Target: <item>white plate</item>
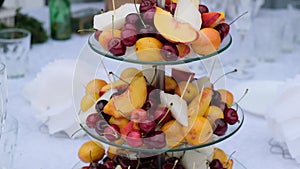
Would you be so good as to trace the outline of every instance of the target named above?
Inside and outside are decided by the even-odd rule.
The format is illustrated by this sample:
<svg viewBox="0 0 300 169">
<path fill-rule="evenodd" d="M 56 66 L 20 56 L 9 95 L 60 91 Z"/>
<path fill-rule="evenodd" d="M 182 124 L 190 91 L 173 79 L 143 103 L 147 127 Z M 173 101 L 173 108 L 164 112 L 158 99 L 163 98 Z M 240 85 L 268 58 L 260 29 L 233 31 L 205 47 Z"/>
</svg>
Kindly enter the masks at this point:
<svg viewBox="0 0 300 169">
<path fill-rule="evenodd" d="M 240 106 L 247 112 L 252 113 L 259 116 L 263 116 L 266 112 L 266 108 L 273 102 L 277 95 L 279 90 L 278 88 L 284 83 L 280 81 L 249 81 L 247 82 L 241 83 L 235 86 L 232 91 L 235 97 L 236 101 L 245 93 L 246 89 L 248 89 L 248 93 L 246 95 L 239 103 Z"/>
</svg>

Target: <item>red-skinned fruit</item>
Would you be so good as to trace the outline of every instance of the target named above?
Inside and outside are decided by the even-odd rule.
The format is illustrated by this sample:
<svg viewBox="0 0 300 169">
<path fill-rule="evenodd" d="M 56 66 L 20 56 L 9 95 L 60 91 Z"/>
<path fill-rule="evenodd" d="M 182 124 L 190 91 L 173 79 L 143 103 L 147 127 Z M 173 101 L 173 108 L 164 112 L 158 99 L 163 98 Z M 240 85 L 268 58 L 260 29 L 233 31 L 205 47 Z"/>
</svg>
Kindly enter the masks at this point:
<svg viewBox="0 0 300 169">
<path fill-rule="evenodd" d="M 219 33 L 222 41 L 229 33 L 230 29 L 230 25 L 224 22 L 225 23 L 221 23 L 219 24 L 215 27 L 213 28 L 216 29 Z"/>
<path fill-rule="evenodd" d="M 154 16 L 156 9 L 157 8 L 153 7 L 151 8 L 145 12 L 143 14 L 143 20 L 144 22 L 149 24 L 153 24 Z"/>
<path fill-rule="evenodd" d="M 199 3 L 198 9 L 201 14 L 206 13 L 210 12 L 209 11 L 208 7 L 206 5 L 200 4 Z"/>
<path fill-rule="evenodd" d="M 94 38 L 98 41 L 99 37 L 102 32 L 101 30 L 96 30 L 94 34 Z"/>
<path fill-rule="evenodd" d="M 104 128 L 104 135 L 107 140 L 111 141 L 115 141 L 119 139 L 120 137 L 120 129 L 117 125 L 113 124 L 111 125 L 109 125 Z"/>
<path fill-rule="evenodd" d="M 144 121 L 148 118 L 147 111 L 146 111 L 143 109 L 135 109 L 131 114 L 131 118 L 130 120 L 134 122 L 140 123 Z"/>
<path fill-rule="evenodd" d="M 125 23 L 122 28 L 122 32 L 124 30 L 130 29 L 131 30 L 137 31 L 137 29 L 135 25 L 131 23 Z"/>
<path fill-rule="evenodd" d="M 232 108 L 228 108 L 223 111 L 224 115 L 224 119 L 228 124 L 232 125 L 238 122 L 239 120 L 238 115 L 236 110 Z"/>
<path fill-rule="evenodd" d="M 179 52 L 175 44 L 171 43 L 165 43 L 161 49 L 160 54 L 161 52 L 161 56 L 165 59 L 163 60 L 169 61 L 173 61 L 178 59 L 179 53 Z"/>
<path fill-rule="evenodd" d="M 149 133 L 155 130 L 156 126 L 156 125 L 155 121 L 154 121 L 147 119 L 146 120 L 142 121 L 144 122 L 138 123 L 138 125 L 140 129 L 143 133 Z"/>
<path fill-rule="evenodd" d="M 213 159 L 209 164 L 210 169 L 224 169 L 222 164 L 220 160 L 216 159 Z"/>
<path fill-rule="evenodd" d="M 125 29 L 121 31 L 121 37 L 122 41 L 125 46 L 129 46 L 129 47 L 134 45 L 136 42 L 138 38 L 138 36 L 135 30 L 129 29 Z"/>
<path fill-rule="evenodd" d="M 109 52 L 115 56 L 120 56 L 124 55 L 126 51 L 126 47 L 123 43 L 121 38 L 117 38 L 115 37 L 113 38 L 109 41 L 108 46 Z"/>
<path fill-rule="evenodd" d="M 141 132 L 138 130 L 133 130 L 129 132 L 126 137 L 126 141 L 129 146 L 134 147 L 141 147 L 143 145 L 142 136 Z"/>
<path fill-rule="evenodd" d="M 216 121 L 214 122 L 216 126 L 216 128 L 215 128 L 213 133 L 218 136 L 223 136 L 226 132 L 228 130 L 228 126 L 227 122 L 223 119 L 219 118 L 221 119 L 214 120 Z"/>
<path fill-rule="evenodd" d="M 136 13 L 132 13 L 128 14 L 125 18 L 125 22 L 128 23 L 135 25 L 137 25 L 139 23 L 140 19 L 138 14 Z"/>
<path fill-rule="evenodd" d="M 145 12 L 151 8 L 155 6 L 155 4 L 150 0 L 143 0 L 140 4 L 140 5 L 139 9 L 140 13 L 144 13 Z"/>
<path fill-rule="evenodd" d="M 86 119 L 86 123 L 89 128 L 95 128 L 96 124 L 100 119 L 101 121 L 101 115 L 98 113 L 93 113 L 89 115 L 88 116 Z"/>
</svg>

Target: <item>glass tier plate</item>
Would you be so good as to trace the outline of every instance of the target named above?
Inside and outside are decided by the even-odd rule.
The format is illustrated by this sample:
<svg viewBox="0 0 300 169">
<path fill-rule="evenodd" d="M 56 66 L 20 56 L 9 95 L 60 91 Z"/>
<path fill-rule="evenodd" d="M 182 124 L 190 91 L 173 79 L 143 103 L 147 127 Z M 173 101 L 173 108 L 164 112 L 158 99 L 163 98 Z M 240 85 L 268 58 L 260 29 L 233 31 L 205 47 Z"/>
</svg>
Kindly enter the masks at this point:
<svg viewBox="0 0 300 169">
<path fill-rule="evenodd" d="M 232 38 L 230 34 L 224 38 L 219 49 L 215 52 L 211 54 L 207 55 L 199 55 L 192 51 L 186 56 L 183 58 L 173 61 L 155 61 L 151 62 L 139 60 L 136 55 L 134 49 L 134 47 L 127 47 L 127 50 L 124 56 L 114 56 L 107 51 L 103 49 L 99 43 L 94 37 L 94 33 L 88 38 L 88 43 L 91 49 L 97 53 L 105 57 L 120 61 L 125 61 L 125 62 L 141 64 L 154 65 L 173 65 L 187 63 L 204 59 L 217 55 L 221 53 L 226 50 L 230 46 L 232 42 Z"/>
<path fill-rule="evenodd" d="M 131 151 L 142 152 L 156 153 L 169 152 L 173 152 L 190 150 L 207 147 L 223 141 L 235 134 L 241 127 L 244 121 L 244 113 L 242 109 L 236 103 L 233 107 L 237 110 L 239 119 L 239 122 L 233 125 L 228 125 L 228 129 L 225 135 L 221 136 L 213 135 L 209 140 L 202 144 L 198 145 L 191 145 L 187 143 L 182 143 L 180 146 L 171 148 L 170 147 L 160 148 L 162 149 L 157 149 L 142 147 L 135 148 L 130 146 L 125 143 L 120 143 L 108 141 L 104 136 L 100 136 L 94 129 L 87 127 L 84 120 L 79 119 L 81 128 L 93 139 L 97 141 L 123 149 L 126 149 Z M 80 115 L 77 116 L 80 117 Z M 82 113 L 84 112 L 79 112 Z"/>
<path fill-rule="evenodd" d="M 247 167 L 242 164 L 238 159 L 234 158 L 231 158 L 235 161 L 234 162 L 232 169 L 247 169 Z M 89 165 L 86 163 L 84 163 L 80 161 L 75 164 L 73 165 L 71 169 L 81 169 L 83 167 Z"/>
</svg>

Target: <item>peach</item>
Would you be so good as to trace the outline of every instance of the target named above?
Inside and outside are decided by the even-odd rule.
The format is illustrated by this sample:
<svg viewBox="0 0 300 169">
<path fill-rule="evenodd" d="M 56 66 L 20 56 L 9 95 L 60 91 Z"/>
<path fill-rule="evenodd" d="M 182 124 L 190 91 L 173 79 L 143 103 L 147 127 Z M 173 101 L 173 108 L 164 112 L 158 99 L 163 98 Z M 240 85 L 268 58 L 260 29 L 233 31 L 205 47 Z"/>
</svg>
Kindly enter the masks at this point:
<svg viewBox="0 0 300 169">
<path fill-rule="evenodd" d="M 97 162 L 101 160 L 104 157 L 105 153 L 105 149 L 103 145 L 97 142 L 93 141 L 88 141 L 81 145 L 80 149 L 79 147 L 78 156 L 79 158 L 82 162 L 86 163 Z"/>
<path fill-rule="evenodd" d="M 198 33 L 199 33 L 199 38 L 194 42 L 193 42 L 191 46 L 192 48 L 197 54 L 202 55 L 206 55 L 211 54 L 215 52 L 220 48 L 221 42 L 221 38 L 219 32 L 213 28 L 202 28 L 204 29 L 200 29 Z"/>
<path fill-rule="evenodd" d="M 80 106 L 81 111 L 85 112 L 89 110 L 95 103 L 96 101 L 100 96 L 98 94 L 94 93 L 95 94 L 87 94 L 81 99 Z"/>
<path fill-rule="evenodd" d="M 133 67 L 129 67 L 129 68 L 124 69 L 121 74 L 120 77 L 123 81 L 123 79 L 131 78 L 136 76 L 140 77 L 143 76 L 143 73 L 139 70 L 138 69 Z"/>
<path fill-rule="evenodd" d="M 220 118 L 224 118 L 224 115 L 222 110 L 220 110 L 222 109 L 216 106 L 209 106 L 209 107 L 205 113 L 204 117 L 205 117 L 210 121 L 211 125 L 213 125 L 215 121 L 216 120 Z"/>
<path fill-rule="evenodd" d="M 160 53 L 160 49 L 161 49 L 163 45 L 158 39 L 151 37 L 144 37 L 137 40 L 135 46 L 135 51 L 137 56 L 139 60 L 146 61 L 162 61 L 164 60 L 161 55 Z"/>
<path fill-rule="evenodd" d="M 177 55 L 181 58 L 183 58 L 190 53 L 190 49 L 189 45 L 183 44 L 180 44 L 176 45 L 176 46 L 179 52 L 179 55 Z"/>
<path fill-rule="evenodd" d="M 86 86 L 85 89 L 86 87 L 86 94 L 92 94 L 97 93 L 95 94 L 100 94 L 100 91 L 103 86 L 107 85 L 107 82 L 101 79 L 94 79 L 90 81 L 89 81 Z"/>
<path fill-rule="evenodd" d="M 105 29 L 105 31 L 104 29 L 100 35 L 98 40 L 100 45 L 101 45 L 104 50 L 108 51 L 108 42 L 114 37 L 121 38 L 121 31 L 117 29 Z"/>
<path fill-rule="evenodd" d="M 111 115 L 116 118 L 120 118 L 124 117 L 126 118 L 130 118 L 130 116 L 131 112 L 142 107 L 144 104 L 146 100 L 147 96 L 147 85 L 146 81 L 144 77 L 136 77 L 130 84 L 128 89 L 123 93 L 121 95 L 115 96 L 109 100 L 105 107 L 103 111 L 107 114 Z"/>
<path fill-rule="evenodd" d="M 116 119 L 116 118 L 112 116 L 109 120 L 109 124 L 113 124 L 117 125 L 120 129 L 123 128 L 128 124 L 129 120 L 128 119 L 123 117 L 124 118 L 120 118 Z"/>
<path fill-rule="evenodd" d="M 198 38 L 198 34 L 197 32 L 190 24 L 178 21 L 173 18 L 172 14 L 158 7 L 156 7 L 156 11 L 154 15 L 154 24 L 157 30 L 163 37 L 172 42 L 179 43 L 190 43 L 194 41 Z"/>
<path fill-rule="evenodd" d="M 165 133 L 166 139 L 166 141 L 167 145 L 171 148 L 176 147 L 182 143 L 184 139 L 185 134 L 183 128 L 183 126 L 175 120 L 172 120 L 163 125 L 164 126 L 160 129 Z"/>
<path fill-rule="evenodd" d="M 168 93 L 174 93 L 174 92 L 178 85 L 174 78 L 170 76 L 167 76 L 166 74 L 165 79 L 165 87 L 164 91 Z"/>
<path fill-rule="evenodd" d="M 229 163 L 230 159 L 229 161 L 228 156 L 222 149 L 215 147 L 214 150 L 213 155 L 213 159 L 217 159 L 220 160 L 220 161 L 223 165 L 224 167 L 229 165 L 230 167 L 230 161 Z M 231 164 L 232 166 L 232 163 Z"/>
<path fill-rule="evenodd" d="M 204 116 L 204 115 L 208 108 L 212 99 L 213 92 L 211 88 L 204 88 L 191 102 L 188 106 L 188 115 L 189 117 L 198 116 Z"/>
<path fill-rule="evenodd" d="M 179 95 L 180 96 L 185 100 L 186 100 L 187 103 L 191 102 L 198 94 L 199 92 L 195 84 L 194 84 L 190 82 L 182 81 L 183 82 L 179 82 L 178 85 L 175 90 L 175 94 Z"/>
<path fill-rule="evenodd" d="M 226 19 L 225 16 L 224 12 L 206 12 L 208 13 L 204 13 L 201 15 L 202 19 L 202 28 L 209 28 L 207 27 L 213 28 L 219 24 L 225 22 Z"/>
<path fill-rule="evenodd" d="M 184 127 L 185 129 L 185 133 L 187 133 L 187 135 L 185 137 L 186 140 L 189 144 L 194 145 L 199 145 L 204 143 L 209 139 L 212 137 L 213 133 L 212 126 L 211 126 L 209 121 L 204 117 L 200 116 L 195 116 L 197 117 L 189 118 L 189 120 L 188 127 Z"/>
<path fill-rule="evenodd" d="M 222 101 L 227 104 L 228 107 L 231 107 L 232 106 L 234 101 L 234 97 L 232 93 L 229 91 L 225 89 L 218 89 L 217 91 L 220 93 L 221 97 L 221 101 Z"/>
</svg>

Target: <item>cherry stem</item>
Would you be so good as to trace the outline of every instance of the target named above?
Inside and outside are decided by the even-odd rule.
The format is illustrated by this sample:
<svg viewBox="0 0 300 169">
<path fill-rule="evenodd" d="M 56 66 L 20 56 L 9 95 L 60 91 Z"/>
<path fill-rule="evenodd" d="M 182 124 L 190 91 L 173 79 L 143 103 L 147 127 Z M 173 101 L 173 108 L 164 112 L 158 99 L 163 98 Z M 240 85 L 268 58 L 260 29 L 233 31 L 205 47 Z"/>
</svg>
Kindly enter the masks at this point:
<svg viewBox="0 0 300 169">
<path fill-rule="evenodd" d="M 141 16 L 141 14 L 139 10 L 137 9 L 136 0 L 134 0 L 134 5 L 137 12 L 139 18 L 144 28 L 146 28 L 146 25 L 143 20 Z"/>
<path fill-rule="evenodd" d="M 249 90 L 250 89 L 246 89 L 244 93 L 241 97 L 235 104 L 237 104 L 245 97 Z"/>
<path fill-rule="evenodd" d="M 171 168 L 174 169 L 175 169 L 176 166 L 179 161 L 180 160 L 176 160 L 174 163 L 173 167 Z"/>
<path fill-rule="evenodd" d="M 220 79 L 229 74 L 237 72 L 237 69 L 235 69 L 231 71 L 224 74 L 214 81 L 213 84 L 214 84 L 220 80 Z"/>
<path fill-rule="evenodd" d="M 190 82 L 192 75 L 190 75 L 188 80 L 181 95 L 181 99 L 182 99 L 187 89 L 188 85 Z"/>
<path fill-rule="evenodd" d="M 236 18 L 234 20 L 229 23 L 229 25 L 233 24 L 233 23 L 243 16 L 249 12 L 247 11 L 243 13 Z"/>
<path fill-rule="evenodd" d="M 130 83 L 129 83 L 120 77 L 115 74 L 116 73 L 110 72 L 108 73 L 114 76 L 128 85 L 130 85 Z"/>
<path fill-rule="evenodd" d="M 173 106 L 173 103 L 170 103 L 169 107 L 168 105 L 168 109 L 164 116 L 163 115 L 162 119 L 159 119 L 161 120 L 157 123 L 157 127 L 158 125 L 159 127 L 162 122 L 167 116 L 170 111 L 172 106 Z"/>
</svg>

